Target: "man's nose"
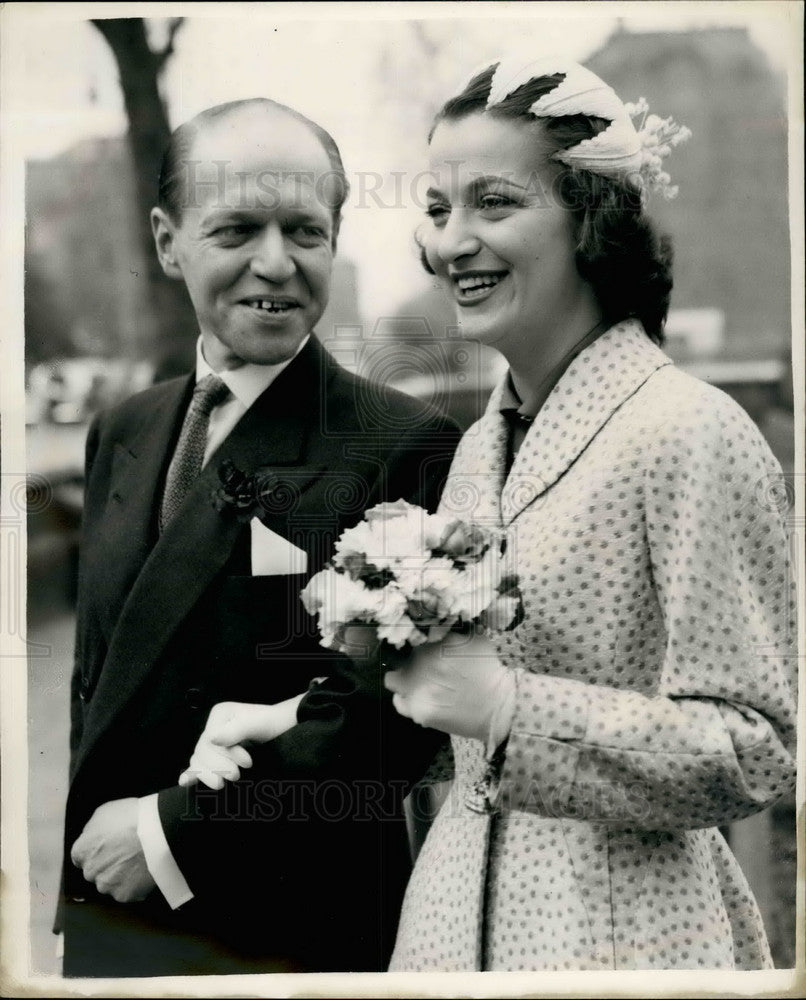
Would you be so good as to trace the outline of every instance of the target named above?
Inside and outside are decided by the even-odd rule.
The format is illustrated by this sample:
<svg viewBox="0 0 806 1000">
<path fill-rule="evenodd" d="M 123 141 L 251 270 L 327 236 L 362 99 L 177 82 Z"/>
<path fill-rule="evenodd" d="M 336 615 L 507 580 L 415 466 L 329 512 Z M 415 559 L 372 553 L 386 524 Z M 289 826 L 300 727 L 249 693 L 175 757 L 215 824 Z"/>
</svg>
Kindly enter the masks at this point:
<svg viewBox="0 0 806 1000">
<path fill-rule="evenodd" d="M 252 273 L 274 283 L 281 283 L 292 277 L 296 270 L 296 263 L 290 254 L 286 236 L 279 225 L 269 225 L 264 230 L 255 244 L 250 263 Z"/>
<path fill-rule="evenodd" d="M 471 213 L 461 208 L 453 208 L 444 226 L 437 232 L 435 248 L 437 253 L 442 261 L 447 264 L 465 256 L 472 256 L 480 250 L 480 241 L 473 228 Z"/>
</svg>

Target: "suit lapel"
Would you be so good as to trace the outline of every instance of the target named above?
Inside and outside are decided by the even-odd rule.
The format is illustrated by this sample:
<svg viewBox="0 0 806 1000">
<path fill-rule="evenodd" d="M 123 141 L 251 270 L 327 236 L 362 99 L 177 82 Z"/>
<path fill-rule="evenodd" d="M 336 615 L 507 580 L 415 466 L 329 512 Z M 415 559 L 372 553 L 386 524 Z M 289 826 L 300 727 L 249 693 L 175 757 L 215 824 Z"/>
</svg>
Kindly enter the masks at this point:
<svg viewBox="0 0 806 1000">
<path fill-rule="evenodd" d="M 175 379 L 158 387 L 140 415 L 142 421 L 125 437 L 115 442 L 111 473 L 103 522 L 103 534 L 98 551 L 103 564 L 103 585 L 105 589 L 105 605 L 113 610 L 122 606 L 134 580 L 145 562 L 154 540 L 154 513 L 165 468 L 192 389 L 193 378 Z"/>
<path fill-rule="evenodd" d="M 216 511 L 212 497 L 219 483 L 218 467 L 226 458 L 247 473 L 260 466 L 276 467 L 281 482 L 286 475 L 297 491 L 306 488 L 322 470 L 306 468 L 302 461 L 308 428 L 317 424 L 320 410 L 324 352 L 313 340 L 253 405 L 207 463 L 178 512 L 160 536 L 148 556 L 126 600 L 113 633 L 104 667 L 88 710 L 83 749 L 76 761 L 77 770 L 88 750 L 141 685 L 157 661 L 168 640 L 230 556 L 242 524 L 228 512 Z M 151 520 L 157 491 L 151 489 L 148 511 L 143 497 L 141 514 Z"/>
<path fill-rule="evenodd" d="M 557 383 L 535 419 L 516 456 L 503 488 L 501 499 L 502 520 L 506 526 L 565 473 L 615 412 L 657 369 L 672 362 L 647 336 L 638 321 L 628 320 L 615 326 L 578 355 Z"/>
</svg>

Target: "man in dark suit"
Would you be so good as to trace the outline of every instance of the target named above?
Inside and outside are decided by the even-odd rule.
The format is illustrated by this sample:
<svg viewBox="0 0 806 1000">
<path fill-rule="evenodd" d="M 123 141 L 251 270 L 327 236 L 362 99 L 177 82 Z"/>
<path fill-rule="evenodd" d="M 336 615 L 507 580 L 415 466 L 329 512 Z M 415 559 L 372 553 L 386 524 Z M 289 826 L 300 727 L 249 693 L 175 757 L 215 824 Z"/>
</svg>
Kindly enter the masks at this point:
<svg viewBox="0 0 806 1000">
<path fill-rule="evenodd" d="M 372 504 L 402 497 L 433 508 L 458 436 L 455 427 L 428 406 L 345 372 L 311 333 L 328 300 L 333 253 L 347 187 L 338 150 L 328 133 L 292 110 L 263 99 L 212 108 L 176 131 L 165 161 L 152 222 L 157 250 L 165 273 L 186 283 L 201 329 L 193 375 L 158 385 L 97 418 L 89 431 L 72 716 L 71 779 L 66 815 L 64 893 L 58 925 L 65 935 L 64 971 L 67 976 L 133 976 L 274 971 L 384 970 L 391 948 L 409 864 L 401 799 L 425 769 L 441 738 L 397 716 L 383 689 L 379 665 L 323 651 L 298 591 L 331 555 L 334 539 Z M 221 701 L 277 703 L 307 690 L 291 730 L 253 751 L 253 767 L 221 791 L 177 785 L 212 705 Z"/>
</svg>

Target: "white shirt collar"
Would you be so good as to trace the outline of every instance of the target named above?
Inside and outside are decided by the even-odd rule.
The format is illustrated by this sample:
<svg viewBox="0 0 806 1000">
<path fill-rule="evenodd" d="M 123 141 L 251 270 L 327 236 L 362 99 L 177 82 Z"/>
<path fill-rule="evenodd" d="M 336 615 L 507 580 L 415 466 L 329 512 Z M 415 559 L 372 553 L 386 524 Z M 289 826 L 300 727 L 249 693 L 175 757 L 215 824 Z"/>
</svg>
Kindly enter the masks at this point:
<svg viewBox="0 0 806 1000">
<path fill-rule="evenodd" d="M 263 394 L 278 376 L 294 359 L 293 357 L 276 365 L 245 364 L 235 369 L 214 372 L 204 357 L 201 334 L 196 343 L 196 383 L 210 373 L 217 374 L 227 386 L 235 398 L 247 409 Z M 307 336 L 300 345 L 294 357 L 303 349 L 309 338 Z"/>
</svg>

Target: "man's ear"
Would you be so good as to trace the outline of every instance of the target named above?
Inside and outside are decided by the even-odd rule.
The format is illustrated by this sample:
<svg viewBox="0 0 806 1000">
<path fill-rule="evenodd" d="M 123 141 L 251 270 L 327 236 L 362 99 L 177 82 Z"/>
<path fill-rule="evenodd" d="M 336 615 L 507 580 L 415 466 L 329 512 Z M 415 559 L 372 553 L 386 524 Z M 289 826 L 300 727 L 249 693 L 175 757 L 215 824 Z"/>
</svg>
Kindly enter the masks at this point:
<svg viewBox="0 0 806 1000">
<path fill-rule="evenodd" d="M 176 279 L 182 279 L 183 275 L 176 256 L 176 225 L 167 213 L 160 207 L 155 207 L 151 210 L 150 219 L 158 258 L 165 274 L 169 277 Z"/>
</svg>

